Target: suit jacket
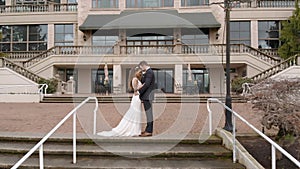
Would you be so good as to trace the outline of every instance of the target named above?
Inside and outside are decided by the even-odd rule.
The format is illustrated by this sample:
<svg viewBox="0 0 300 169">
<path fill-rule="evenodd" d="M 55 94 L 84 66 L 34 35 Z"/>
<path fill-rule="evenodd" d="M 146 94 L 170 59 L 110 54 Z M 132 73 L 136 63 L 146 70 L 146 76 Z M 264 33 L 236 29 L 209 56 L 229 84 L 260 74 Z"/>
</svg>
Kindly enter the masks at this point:
<svg viewBox="0 0 300 169">
<path fill-rule="evenodd" d="M 139 88 L 140 98 L 142 100 L 154 100 L 155 81 L 155 78 L 153 70 L 150 67 L 143 75 L 142 80 L 141 78 L 141 82 L 145 85 L 140 89 Z"/>
</svg>

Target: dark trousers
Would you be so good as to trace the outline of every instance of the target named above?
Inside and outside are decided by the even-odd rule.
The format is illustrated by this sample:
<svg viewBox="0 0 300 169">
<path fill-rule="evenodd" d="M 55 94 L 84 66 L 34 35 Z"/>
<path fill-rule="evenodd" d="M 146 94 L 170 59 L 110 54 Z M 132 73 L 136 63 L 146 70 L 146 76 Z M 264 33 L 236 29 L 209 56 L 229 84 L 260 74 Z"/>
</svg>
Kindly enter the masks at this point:
<svg viewBox="0 0 300 169">
<path fill-rule="evenodd" d="M 146 112 L 147 124 L 145 131 L 149 133 L 152 133 L 153 131 L 153 119 L 152 104 L 152 100 L 145 100 L 143 101 L 145 112 Z"/>
</svg>

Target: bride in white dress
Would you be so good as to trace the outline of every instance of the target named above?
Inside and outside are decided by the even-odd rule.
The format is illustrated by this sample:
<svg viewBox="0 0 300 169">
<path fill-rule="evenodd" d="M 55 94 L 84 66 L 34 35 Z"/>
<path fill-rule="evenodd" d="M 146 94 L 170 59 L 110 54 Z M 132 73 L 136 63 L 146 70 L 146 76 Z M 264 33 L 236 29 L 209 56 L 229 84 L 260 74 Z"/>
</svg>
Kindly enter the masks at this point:
<svg viewBox="0 0 300 169">
<path fill-rule="evenodd" d="M 132 91 L 134 91 L 131 102 L 130 107 L 125 114 L 118 125 L 110 131 L 104 131 L 97 133 L 97 135 L 102 136 L 108 136 L 106 137 L 113 136 L 139 136 L 141 133 L 142 121 L 141 123 L 142 117 L 142 106 L 141 101 L 139 97 L 138 90 L 139 89 L 143 86 L 140 80 L 142 76 L 142 71 L 140 68 L 136 67 L 137 68 L 132 69 L 130 75 L 131 73 L 131 81 L 129 82 L 129 86 Z"/>
</svg>

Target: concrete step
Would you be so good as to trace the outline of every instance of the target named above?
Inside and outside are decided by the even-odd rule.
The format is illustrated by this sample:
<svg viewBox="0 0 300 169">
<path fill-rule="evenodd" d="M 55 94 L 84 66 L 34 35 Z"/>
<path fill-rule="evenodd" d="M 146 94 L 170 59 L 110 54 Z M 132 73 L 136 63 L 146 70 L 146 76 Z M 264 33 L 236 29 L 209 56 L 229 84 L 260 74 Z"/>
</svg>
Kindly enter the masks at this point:
<svg viewBox="0 0 300 169">
<path fill-rule="evenodd" d="M 232 159 L 212 158 L 201 159 L 197 158 L 188 158 L 190 159 L 182 158 L 139 158 L 115 157 L 108 157 L 100 158 L 96 156 L 81 156 L 77 158 L 76 164 L 72 164 L 72 157 L 64 155 L 65 156 L 45 156 L 44 163 L 44 168 L 59 169 L 114 169 L 144 169 L 148 168 L 155 169 L 155 168 L 159 169 L 166 168 L 189 169 L 193 168 L 202 169 L 244 169 L 246 168 L 237 163 L 232 163 Z M 19 155 L 10 155 L 8 158 L 6 154 L 0 154 L 0 168 L 10 168 L 17 160 L 22 157 Z M 39 168 L 39 160 L 37 156 L 33 156 L 26 160 L 22 166 L 22 169 L 35 169 Z"/>
<path fill-rule="evenodd" d="M 144 157 L 148 156 L 171 157 L 200 157 L 231 157 L 232 153 L 223 147 L 219 145 L 201 144 L 183 144 L 159 143 L 161 144 L 155 143 L 110 143 L 106 143 L 88 144 L 77 144 L 77 155 L 105 156 L 116 156 L 120 155 L 130 157 Z M 1 141 L 0 144 L 0 153 L 9 153 L 13 154 L 20 153 L 26 154 L 35 144 L 33 143 L 19 142 L 9 141 L 5 142 Z M 72 144 L 68 143 L 55 143 L 51 142 L 49 143 L 45 143 L 44 148 L 44 154 L 55 155 L 72 155 Z"/>
<path fill-rule="evenodd" d="M 44 145 L 44 156 L 45 168 L 96 168 L 183 168 L 221 168 L 225 169 L 234 168 L 245 168 L 241 164 L 232 164 L 232 152 L 222 146 L 220 138 L 213 136 L 206 140 L 198 140 L 198 138 L 193 136 L 188 136 L 182 140 L 175 138 L 161 138 L 151 137 L 147 138 L 135 137 L 99 137 L 95 136 L 89 137 L 83 134 L 78 134 L 77 147 L 77 163 L 72 165 L 72 139 L 71 135 L 57 135 L 50 138 Z M 10 168 L 40 140 L 42 136 L 25 135 L 15 134 L 6 134 L 0 133 L 0 168 Z M 31 157 L 22 164 L 22 168 L 39 168 L 38 150 Z"/>
<path fill-rule="evenodd" d="M 206 103 L 208 98 L 217 98 L 221 100 L 225 100 L 225 95 L 224 97 L 216 96 L 211 96 L 191 95 L 170 95 L 172 96 L 166 95 L 168 96 L 162 95 L 164 96 L 156 96 L 154 102 L 159 103 Z M 45 96 L 41 102 L 44 103 L 76 103 L 81 102 L 87 98 L 87 96 L 78 96 L 74 95 L 74 96 L 70 95 L 66 96 L 62 95 L 60 96 Z M 98 102 L 101 103 L 130 103 L 131 99 L 131 96 L 126 96 L 111 95 L 107 96 L 97 96 Z M 243 98 L 235 95 L 236 96 L 232 96 L 232 102 L 235 103 L 244 103 L 247 101 Z"/>
</svg>

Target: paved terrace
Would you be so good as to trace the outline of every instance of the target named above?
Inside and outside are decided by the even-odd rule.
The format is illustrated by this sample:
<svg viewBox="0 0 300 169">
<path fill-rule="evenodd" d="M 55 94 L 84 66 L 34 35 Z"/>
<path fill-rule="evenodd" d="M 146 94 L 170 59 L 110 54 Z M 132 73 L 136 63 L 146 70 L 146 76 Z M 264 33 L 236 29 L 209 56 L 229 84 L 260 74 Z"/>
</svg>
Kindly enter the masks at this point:
<svg viewBox="0 0 300 169">
<path fill-rule="evenodd" d="M 4 133 L 9 132 L 10 134 L 17 133 L 28 133 L 45 134 L 47 133 L 76 106 L 76 104 L 70 103 L 0 103 L 0 115 L 1 119 L 0 128 L 0 132 Z M 207 132 L 208 119 L 207 121 L 208 114 L 206 106 L 206 103 L 184 103 L 180 104 L 176 103 L 154 103 L 154 116 L 155 120 L 154 125 L 154 136 L 164 134 L 173 135 L 185 133 L 200 135 L 199 134 L 204 127 Z M 116 126 L 126 111 L 130 107 L 129 103 L 100 103 L 99 105 L 97 121 L 97 132 L 110 129 Z M 91 133 L 92 131 L 93 118 L 92 113 L 94 106 L 93 102 L 83 107 L 78 112 L 78 118 L 77 133 Z M 237 112 L 260 130 L 262 127 L 260 123 L 262 115 L 253 112 L 251 103 L 232 103 L 233 110 Z M 213 120 L 215 126 L 223 127 L 224 123 L 224 114 L 221 107 L 216 104 L 213 104 L 214 116 Z M 238 134 L 253 134 L 254 132 L 250 128 L 238 121 L 237 122 L 237 128 Z M 72 132 L 72 119 L 71 117 L 56 133 L 60 134 Z M 144 117 L 142 121 L 146 121 Z"/>
</svg>

